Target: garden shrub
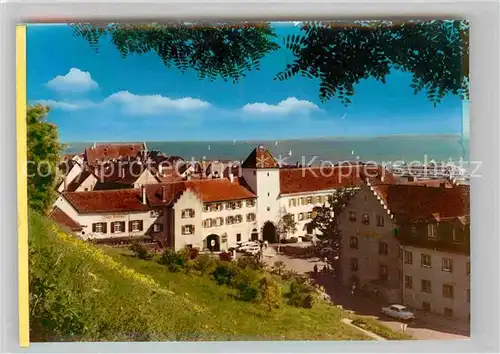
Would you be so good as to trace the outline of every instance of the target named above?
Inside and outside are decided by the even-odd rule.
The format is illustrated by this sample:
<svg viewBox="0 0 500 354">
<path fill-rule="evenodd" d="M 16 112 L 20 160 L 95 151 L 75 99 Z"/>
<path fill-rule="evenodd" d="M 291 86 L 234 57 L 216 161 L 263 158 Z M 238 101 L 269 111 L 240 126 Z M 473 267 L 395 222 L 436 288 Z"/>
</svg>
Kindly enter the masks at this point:
<svg viewBox="0 0 500 354">
<path fill-rule="evenodd" d="M 309 242 L 312 241 L 313 237 L 310 235 L 304 235 L 306 236 L 302 236 L 302 240 L 305 242 Z"/>
<path fill-rule="evenodd" d="M 296 237 L 292 237 L 284 239 L 283 240 L 282 238 L 281 243 L 286 244 L 291 244 L 296 243 L 298 242 L 298 238 Z"/>
<path fill-rule="evenodd" d="M 158 262 L 163 265 L 167 266 L 170 271 L 174 272 L 179 271 L 181 266 L 179 263 L 179 257 L 177 253 L 172 249 L 171 248 L 167 248 L 164 252 L 160 258 Z"/>
<path fill-rule="evenodd" d="M 209 274 L 213 273 L 217 265 L 217 263 L 215 259 L 208 254 L 202 254 L 197 257 L 194 261 L 194 269 L 198 271 L 202 274 Z"/>
<path fill-rule="evenodd" d="M 220 262 L 216 267 L 212 274 L 213 277 L 216 282 L 220 285 L 229 285 L 231 284 L 233 279 L 236 274 L 236 270 L 232 264 L 230 263 L 224 262 Z"/>
<path fill-rule="evenodd" d="M 286 269 L 285 264 L 283 261 L 275 261 L 272 268 L 272 273 L 276 274 L 280 276 L 284 273 Z"/>
<path fill-rule="evenodd" d="M 282 295 L 280 286 L 273 278 L 269 276 L 264 276 L 266 277 L 261 278 L 260 283 L 261 301 L 267 305 L 270 310 L 281 307 L 282 303 Z"/>
<path fill-rule="evenodd" d="M 197 248 L 190 248 L 189 251 L 189 258 L 192 260 L 196 259 L 199 255 L 199 249 Z"/>
<path fill-rule="evenodd" d="M 264 262 L 256 257 L 252 256 L 242 256 L 237 259 L 236 263 L 239 268 L 243 269 L 248 267 L 255 270 L 260 270 L 264 269 L 265 265 Z"/>
<path fill-rule="evenodd" d="M 262 279 L 262 275 L 260 272 L 249 267 L 242 269 L 237 267 L 236 273 L 233 278 L 231 284 L 234 288 L 238 290 L 238 299 L 249 302 L 256 301 L 261 297 L 261 291 L 260 280 Z"/>
<path fill-rule="evenodd" d="M 152 257 L 149 253 L 146 247 L 141 243 L 137 241 L 135 241 L 130 245 L 130 250 L 133 252 L 134 256 L 140 259 L 146 260 L 151 258 Z"/>
<path fill-rule="evenodd" d="M 305 308 L 312 308 L 314 303 L 315 290 L 313 286 L 309 284 L 309 282 L 301 280 L 300 278 L 294 278 L 290 285 L 290 289 L 286 296 L 288 299 L 288 303 L 293 306 Z"/>
</svg>

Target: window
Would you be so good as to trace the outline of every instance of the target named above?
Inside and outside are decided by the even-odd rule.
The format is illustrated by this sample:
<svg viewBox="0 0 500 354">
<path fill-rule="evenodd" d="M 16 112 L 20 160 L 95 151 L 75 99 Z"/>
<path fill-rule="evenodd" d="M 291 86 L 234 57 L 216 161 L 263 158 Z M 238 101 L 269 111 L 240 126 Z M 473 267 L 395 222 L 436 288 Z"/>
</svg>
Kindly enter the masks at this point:
<svg viewBox="0 0 500 354">
<path fill-rule="evenodd" d="M 236 241 L 239 242 L 241 241 L 241 234 L 239 233 L 237 234 L 236 235 Z"/>
<path fill-rule="evenodd" d="M 235 207 L 236 209 L 240 209 L 242 206 L 242 202 L 240 201 L 236 201 L 235 203 Z"/>
<path fill-rule="evenodd" d="M 379 255 L 388 255 L 388 244 L 384 242 L 379 242 Z"/>
<path fill-rule="evenodd" d="M 421 282 L 421 290 L 422 292 L 431 293 L 431 281 L 429 280 L 422 279 Z"/>
<path fill-rule="evenodd" d="M 247 207 L 251 207 L 255 206 L 255 200 L 251 199 L 253 200 L 248 200 L 246 201 L 246 205 Z"/>
<path fill-rule="evenodd" d="M 213 225 L 218 226 L 222 226 L 224 222 L 224 218 L 220 217 L 218 217 L 212 220 L 215 220 L 213 221 Z"/>
<path fill-rule="evenodd" d="M 443 284 L 443 297 L 453 299 L 453 286 L 448 284 Z"/>
<path fill-rule="evenodd" d="M 226 206 L 226 210 L 232 210 L 236 209 L 236 203 L 234 202 L 227 202 L 225 206 Z"/>
<path fill-rule="evenodd" d="M 304 214 L 303 213 L 299 213 L 298 216 L 298 220 L 301 221 L 304 219 Z"/>
<path fill-rule="evenodd" d="M 226 219 L 226 225 L 229 225 L 234 224 L 234 216 L 227 216 Z"/>
<path fill-rule="evenodd" d="M 449 317 L 453 317 L 453 309 L 451 308 L 445 307 L 444 310 L 444 316 Z"/>
<path fill-rule="evenodd" d="M 431 239 L 437 239 L 437 225 L 435 224 L 428 224 L 427 233 L 428 238 Z"/>
<path fill-rule="evenodd" d="M 268 197 L 270 197 L 270 193 L 269 192 L 267 193 Z"/>
<path fill-rule="evenodd" d="M 380 264 L 379 267 L 379 279 L 383 280 L 387 280 L 388 278 L 388 266 L 384 264 Z"/>
<path fill-rule="evenodd" d="M 211 210 L 211 206 L 208 204 L 204 204 L 204 209 L 203 207 L 204 212 L 209 212 Z"/>
<path fill-rule="evenodd" d="M 442 270 L 448 272 L 452 272 L 452 259 L 447 258 L 443 258 L 442 261 Z"/>
<path fill-rule="evenodd" d="M 377 216 L 377 226 L 382 227 L 384 226 L 384 217 L 382 216 Z"/>
<path fill-rule="evenodd" d="M 421 266 L 424 267 L 431 267 L 431 256 L 426 254 L 421 254 Z"/>
<path fill-rule="evenodd" d="M 267 174 L 268 178 L 270 175 L 268 171 Z"/>
<path fill-rule="evenodd" d="M 471 303 L 470 302 L 470 289 L 467 289 L 466 292 L 466 296 L 467 302 Z"/>
<path fill-rule="evenodd" d="M 359 267 L 358 266 L 358 259 L 356 258 L 351 258 L 350 261 L 350 267 L 351 271 L 358 271 Z"/>
<path fill-rule="evenodd" d="M 300 205 L 306 205 L 306 198 L 305 197 L 301 197 L 300 200 Z"/>
<path fill-rule="evenodd" d="M 312 217 L 312 212 L 307 212 L 307 219 L 311 219 Z"/>
<path fill-rule="evenodd" d="M 422 309 L 426 312 L 430 312 L 431 310 L 431 304 L 428 302 L 424 302 L 426 301 L 422 302 Z"/>
<path fill-rule="evenodd" d="M 412 277 L 410 276 L 405 276 L 405 288 L 410 289 L 412 289 L 413 288 Z"/>
<path fill-rule="evenodd" d="M 266 209 L 267 211 L 271 211 L 269 210 L 272 208 L 268 207 Z"/>
<path fill-rule="evenodd" d="M 312 204 L 312 202 L 313 198 L 311 197 L 307 197 L 306 200 L 307 205 L 308 204 Z"/>
<path fill-rule="evenodd" d="M 181 214 L 182 214 L 181 218 L 193 218 L 195 214 L 194 210 L 192 209 L 183 209 Z"/>
<path fill-rule="evenodd" d="M 153 232 L 162 232 L 163 228 L 163 225 L 158 223 L 154 223 L 156 224 L 153 224 Z"/>
<path fill-rule="evenodd" d="M 322 197 L 321 196 L 317 196 L 316 199 L 316 203 L 318 204 L 322 203 Z"/>
<path fill-rule="evenodd" d="M 160 210 L 151 210 L 150 213 L 150 217 L 152 217 L 152 218 L 160 216 Z"/>
<path fill-rule="evenodd" d="M 99 233 L 103 233 L 103 234 L 107 233 L 107 223 L 93 223 L 92 226 L 92 232 Z"/>
<path fill-rule="evenodd" d="M 134 232 L 139 232 L 143 230 L 143 224 L 142 220 L 133 220 L 135 221 L 130 221 L 129 226 L 129 231 Z"/>
<path fill-rule="evenodd" d="M 412 226 L 411 228 L 411 232 L 412 236 L 415 236 L 417 233 L 417 228 L 416 226 Z"/>
<path fill-rule="evenodd" d="M 194 234 L 194 225 L 184 225 L 183 227 L 182 225 L 181 231 L 183 235 L 189 235 Z"/>
<path fill-rule="evenodd" d="M 354 222 L 356 222 L 356 213 L 351 211 L 350 213 L 349 211 L 349 221 Z"/>
<path fill-rule="evenodd" d="M 234 218 L 234 223 L 241 223 L 243 220 L 242 215 L 236 215 Z"/>
<path fill-rule="evenodd" d="M 208 218 L 210 219 L 205 219 L 203 222 L 203 226 L 206 228 L 212 227 L 213 219 L 212 219 Z"/>
<path fill-rule="evenodd" d="M 358 238 L 355 236 L 351 236 L 350 239 L 350 248 L 357 249 L 358 249 Z"/>
<path fill-rule="evenodd" d="M 210 204 L 209 209 L 209 211 L 222 211 L 223 209 L 223 207 L 222 203 L 212 203 L 214 204 Z"/>
<path fill-rule="evenodd" d="M 471 268 L 470 261 L 466 263 L 466 274 L 469 275 L 471 274 Z"/>
<path fill-rule="evenodd" d="M 362 223 L 365 225 L 369 225 L 369 215 L 365 213 L 364 215 L 363 213 L 362 219 Z"/>
<path fill-rule="evenodd" d="M 247 213 L 246 220 L 248 222 L 252 222 L 256 220 L 256 216 L 255 213 L 249 213 L 248 215 Z"/>
<path fill-rule="evenodd" d="M 125 222 L 112 222 L 111 225 L 111 232 L 114 233 L 118 233 L 125 232 Z"/>
<path fill-rule="evenodd" d="M 405 249 L 404 254 L 404 260 L 405 264 L 413 264 L 412 253 L 413 252 L 407 251 Z"/>
<path fill-rule="evenodd" d="M 89 189 L 90 188 L 86 187 L 85 186 L 84 191 L 88 191 Z"/>
</svg>

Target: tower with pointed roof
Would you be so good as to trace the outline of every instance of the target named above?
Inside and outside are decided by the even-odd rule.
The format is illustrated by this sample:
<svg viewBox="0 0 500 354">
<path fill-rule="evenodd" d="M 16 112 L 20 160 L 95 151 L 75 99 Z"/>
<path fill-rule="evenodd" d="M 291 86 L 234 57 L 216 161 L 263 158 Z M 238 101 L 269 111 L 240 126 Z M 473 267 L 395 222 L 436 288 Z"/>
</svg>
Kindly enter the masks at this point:
<svg viewBox="0 0 500 354">
<path fill-rule="evenodd" d="M 265 236 L 259 231 L 260 237 L 266 239 L 271 242 L 277 242 L 277 236 L 273 230 L 276 226 L 279 216 L 279 206 L 280 184 L 279 167 L 278 163 L 269 150 L 263 146 L 257 146 L 250 154 L 241 165 L 242 175 L 248 185 L 257 196 L 257 223 L 260 230 L 264 229 Z"/>
</svg>

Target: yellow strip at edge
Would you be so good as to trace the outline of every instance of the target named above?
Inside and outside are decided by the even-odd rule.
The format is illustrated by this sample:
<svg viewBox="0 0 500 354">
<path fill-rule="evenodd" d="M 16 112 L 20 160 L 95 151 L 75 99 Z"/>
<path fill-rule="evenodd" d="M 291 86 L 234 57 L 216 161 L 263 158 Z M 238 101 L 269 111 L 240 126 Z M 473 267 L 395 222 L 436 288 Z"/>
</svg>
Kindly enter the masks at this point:
<svg viewBox="0 0 500 354">
<path fill-rule="evenodd" d="M 17 139 L 17 191 L 18 213 L 18 266 L 19 330 L 19 341 L 21 347 L 29 347 L 29 304 L 28 259 L 28 211 L 27 180 L 26 168 L 27 164 L 27 137 L 26 114 L 27 105 L 26 80 L 26 25 L 18 25 L 16 28 L 16 117 Z"/>
</svg>

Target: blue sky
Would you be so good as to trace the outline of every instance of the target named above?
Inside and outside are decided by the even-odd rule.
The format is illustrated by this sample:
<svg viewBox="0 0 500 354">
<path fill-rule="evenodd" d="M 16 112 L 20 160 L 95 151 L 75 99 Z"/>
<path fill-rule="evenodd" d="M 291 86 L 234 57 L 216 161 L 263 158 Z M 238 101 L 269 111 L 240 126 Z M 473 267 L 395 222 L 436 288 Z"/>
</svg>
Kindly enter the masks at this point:
<svg viewBox="0 0 500 354">
<path fill-rule="evenodd" d="M 293 58 L 285 48 L 269 55 L 261 61 L 261 71 L 252 71 L 237 84 L 221 81 L 199 80 L 193 71 L 182 73 L 174 68 L 166 68 L 158 57 L 151 53 L 141 56 L 128 56 L 125 60 L 108 40 L 101 41 L 99 52 L 95 52 L 84 39 L 74 36 L 72 29 L 64 25 L 34 25 L 27 28 L 27 74 L 29 103 L 42 102 L 52 107 L 49 120 L 58 125 L 61 141 L 92 141 L 234 140 L 304 138 L 334 136 L 369 136 L 403 134 L 460 134 L 462 114 L 465 110 L 464 122 L 468 127 L 468 110 L 457 97 L 449 96 L 435 108 L 422 94 L 415 96 L 409 86 L 411 79 L 409 74 L 398 72 L 391 73 L 385 85 L 372 80 L 365 80 L 355 87 L 355 94 L 350 105 L 346 108 L 335 98 L 326 103 L 321 103 L 318 96 L 318 82 L 298 76 L 285 82 L 273 81 L 274 76 Z M 276 25 L 277 33 L 282 36 L 298 30 L 293 24 Z"/>
</svg>

